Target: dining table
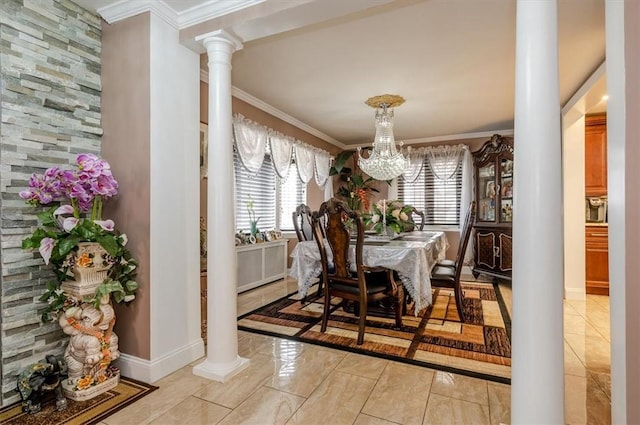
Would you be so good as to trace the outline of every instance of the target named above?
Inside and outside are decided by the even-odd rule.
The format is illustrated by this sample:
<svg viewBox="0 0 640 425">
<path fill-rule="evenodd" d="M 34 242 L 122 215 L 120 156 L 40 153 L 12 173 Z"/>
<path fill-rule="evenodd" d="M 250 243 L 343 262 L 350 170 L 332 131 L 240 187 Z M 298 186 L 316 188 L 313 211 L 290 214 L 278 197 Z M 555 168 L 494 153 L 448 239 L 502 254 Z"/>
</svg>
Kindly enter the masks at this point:
<svg viewBox="0 0 640 425">
<path fill-rule="evenodd" d="M 432 304 L 432 298 L 430 274 L 437 261 L 444 259 L 449 245 L 445 233 L 441 231 L 413 231 L 399 234 L 395 237 L 365 234 L 363 248 L 363 265 L 373 267 L 382 267 L 396 271 L 406 291 L 415 302 L 415 314 Z M 289 274 L 297 280 L 300 297 L 306 297 L 309 289 L 316 281 L 322 270 L 321 257 L 316 240 L 298 242 L 291 254 L 292 264 Z M 355 271 L 355 239 L 350 245 L 349 261 Z M 332 261 L 332 254 L 329 248 L 327 252 L 328 261 Z"/>
</svg>

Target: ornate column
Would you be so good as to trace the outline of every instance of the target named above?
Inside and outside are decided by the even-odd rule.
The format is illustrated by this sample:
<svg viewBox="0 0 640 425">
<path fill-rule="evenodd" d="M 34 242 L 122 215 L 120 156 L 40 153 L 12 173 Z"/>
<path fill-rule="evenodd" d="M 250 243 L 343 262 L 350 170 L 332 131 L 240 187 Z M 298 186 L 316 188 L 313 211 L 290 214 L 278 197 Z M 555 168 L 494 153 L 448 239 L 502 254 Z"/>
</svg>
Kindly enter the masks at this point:
<svg viewBox="0 0 640 425">
<path fill-rule="evenodd" d="M 232 138 L 231 65 L 232 54 L 243 46 L 239 40 L 221 29 L 195 38 L 206 47 L 208 57 L 209 79 L 208 149 L 207 212 L 207 241 L 209 254 L 207 260 L 207 359 L 194 368 L 194 374 L 223 382 L 249 365 L 249 360 L 238 356 L 237 333 L 237 279 L 235 241 L 235 201 Z"/>
<path fill-rule="evenodd" d="M 514 180 L 513 261 L 513 300 L 511 418 L 513 424 L 541 424 L 564 423 L 563 302 L 563 257 L 560 107 L 558 82 L 557 0 L 541 1 L 517 0 L 516 35 L 515 139 L 514 164 L 517 174 Z"/>
</svg>

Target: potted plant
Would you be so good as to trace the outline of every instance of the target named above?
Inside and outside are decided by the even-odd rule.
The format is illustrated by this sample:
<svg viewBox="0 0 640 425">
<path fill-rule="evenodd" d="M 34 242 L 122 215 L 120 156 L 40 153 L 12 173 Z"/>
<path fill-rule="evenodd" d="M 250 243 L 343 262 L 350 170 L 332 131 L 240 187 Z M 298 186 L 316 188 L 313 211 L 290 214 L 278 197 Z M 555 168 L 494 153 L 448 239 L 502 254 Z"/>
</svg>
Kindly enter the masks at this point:
<svg viewBox="0 0 640 425">
<path fill-rule="evenodd" d="M 43 322 L 56 318 L 62 329 L 70 338 L 64 357 L 68 370 L 68 379 L 61 383 L 65 397 L 78 401 L 90 399 L 116 386 L 119 381 L 119 370 L 109 364 L 120 356 L 117 336 L 113 331 L 116 316 L 111 301 L 128 303 L 134 300 L 138 285 L 135 279 L 137 263 L 127 248 L 127 236 L 116 231 L 113 219 L 102 220 L 102 202 L 118 194 L 118 184 L 112 174 L 109 163 L 93 154 L 84 153 L 77 156 L 75 170 L 65 170 L 55 167 L 47 169 L 43 175 L 32 175 L 27 189 L 18 194 L 29 204 L 51 206 L 37 215 L 41 224 L 22 243 L 23 249 L 38 249 L 46 264 L 51 264 L 56 279 L 47 283 L 46 290 L 39 300 L 47 303 L 42 315 Z"/>
<path fill-rule="evenodd" d="M 31 236 L 23 240 L 22 249 L 38 249 L 46 264 L 51 264 L 56 278 L 48 284 L 40 300 L 48 303 L 42 315 L 42 321 L 49 321 L 56 313 L 89 301 L 99 308 L 101 298 L 107 295 L 119 303 L 132 301 L 138 288 L 135 278 L 137 263 L 127 248 L 127 235 L 116 232 L 113 220 L 102 220 L 102 202 L 118 194 L 118 184 L 111 172 L 109 163 L 93 154 L 84 153 L 77 156 L 75 169 L 69 170 L 53 167 L 46 170 L 43 175 L 32 174 L 27 188 L 19 194 L 26 202 L 35 206 L 51 206 L 37 214 L 40 223 Z M 79 279 L 88 266 L 96 266 L 101 269 L 98 277 L 105 277 L 95 284 L 95 293 L 81 299 L 68 296 L 61 288 L 62 282 Z M 94 251 L 80 248 L 91 243 L 99 245 L 102 254 L 96 255 Z"/>
<path fill-rule="evenodd" d="M 378 192 L 380 191 L 371 184 L 376 180 L 371 177 L 365 178 L 364 175 L 344 166 L 349 158 L 354 156 L 355 151 L 344 151 L 339 154 L 330 170 L 330 175 L 339 175 L 339 179 L 343 184 L 337 190 L 337 195 L 345 200 L 349 208 L 353 211 L 369 211 L 369 200 L 372 192 Z"/>
</svg>

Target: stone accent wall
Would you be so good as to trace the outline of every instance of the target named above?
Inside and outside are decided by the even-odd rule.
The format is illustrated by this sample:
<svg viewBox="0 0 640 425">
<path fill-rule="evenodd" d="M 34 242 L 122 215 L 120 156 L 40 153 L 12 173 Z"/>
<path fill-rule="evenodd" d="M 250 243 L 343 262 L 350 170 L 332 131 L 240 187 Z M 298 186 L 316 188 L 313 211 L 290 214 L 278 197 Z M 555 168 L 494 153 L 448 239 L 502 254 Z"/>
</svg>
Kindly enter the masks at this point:
<svg viewBox="0 0 640 425">
<path fill-rule="evenodd" d="M 79 152 L 99 153 L 101 144 L 101 22 L 99 17 L 81 8 L 69 0 L 0 0 L 0 66 L 1 70 L 0 151 L 0 271 L 0 305 L 1 309 L 0 348 L 2 361 L 0 367 L 2 387 L 0 400 L 4 406 L 20 398 L 15 389 L 17 375 L 24 366 L 42 359 L 47 353 L 62 354 L 67 340 L 56 323 L 41 324 L 39 311 L 43 305 L 38 300 L 48 280 L 53 276 L 37 252 L 26 252 L 21 249 L 21 242 L 37 223 L 35 210 L 20 199 L 18 193 L 25 188 L 32 173 L 42 173 L 47 167 L 58 166 L 64 167 L 73 162 Z"/>
</svg>

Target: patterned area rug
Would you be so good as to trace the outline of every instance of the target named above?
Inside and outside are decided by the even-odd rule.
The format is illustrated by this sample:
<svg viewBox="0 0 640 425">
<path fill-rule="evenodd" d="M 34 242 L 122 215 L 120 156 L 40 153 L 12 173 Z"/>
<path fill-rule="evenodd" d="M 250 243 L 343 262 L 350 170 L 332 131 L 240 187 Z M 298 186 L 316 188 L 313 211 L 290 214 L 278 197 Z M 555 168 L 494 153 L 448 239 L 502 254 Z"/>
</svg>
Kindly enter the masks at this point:
<svg viewBox="0 0 640 425">
<path fill-rule="evenodd" d="M 0 409 L 0 424 L 25 425 L 59 425 L 63 424 L 76 425 L 87 425 L 96 424 L 123 408 L 152 392 L 158 388 L 144 383 L 121 377 L 118 385 L 114 388 L 87 401 L 79 402 L 68 400 L 68 408 L 60 412 L 55 409 L 55 399 L 50 397 L 47 401 L 43 402 L 41 411 L 35 414 L 23 413 L 21 409 L 21 401 Z"/>
<path fill-rule="evenodd" d="M 320 333 L 323 297 L 301 302 L 297 293 L 281 299 L 240 317 L 239 329 L 371 355 L 504 383 L 510 383 L 511 347 L 511 324 L 508 312 L 498 286 L 491 283 L 473 281 L 463 283 L 465 315 L 468 319 L 466 323 L 460 323 L 452 290 L 433 288 L 433 303 L 420 315 L 414 316 L 411 304 L 403 318 L 403 328 L 395 328 L 395 319 L 368 315 L 364 343 L 358 347 L 356 343 L 358 326 L 357 317 L 343 310 L 340 297 L 332 299 L 332 310 L 326 332 Z"/>
</svg>

